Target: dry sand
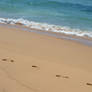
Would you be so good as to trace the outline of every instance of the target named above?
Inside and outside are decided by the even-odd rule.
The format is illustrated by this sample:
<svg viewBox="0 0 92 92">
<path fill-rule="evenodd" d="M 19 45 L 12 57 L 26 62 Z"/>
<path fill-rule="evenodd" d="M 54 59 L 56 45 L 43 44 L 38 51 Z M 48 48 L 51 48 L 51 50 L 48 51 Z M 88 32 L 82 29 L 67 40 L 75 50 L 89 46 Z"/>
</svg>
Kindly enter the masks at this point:
<svg viewBox="0 0 92 92">
<path fill-rule="evenodd" d="M 22 31 L 18 29 L 4 27 L 0 27 L 0 92 L 92 92 L 92 47 L 90 47 L 74 42 L 66 40 L 58 39 L 51 37 L 34 33 Z"/>
</svg>

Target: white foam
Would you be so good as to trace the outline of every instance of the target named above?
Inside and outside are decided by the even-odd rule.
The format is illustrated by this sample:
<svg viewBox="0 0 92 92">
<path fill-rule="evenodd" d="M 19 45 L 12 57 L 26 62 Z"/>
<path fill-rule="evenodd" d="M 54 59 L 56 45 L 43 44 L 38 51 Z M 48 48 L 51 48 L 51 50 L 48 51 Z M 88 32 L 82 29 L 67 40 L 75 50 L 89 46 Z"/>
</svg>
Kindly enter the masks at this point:
<svg viewBox="0 0 92 92">
<path fill-rule="evenodd" d="M 85 31 L 83 30 L 84 31 L 77 29 L 72 29 L 68 27 L 63 27 L 54 25 L 50 25 L 45 23 L 38 23 L 33 21 L 29 21 L 21 18 L 19 19 L 14 19 L 6 18 L 8 19 L 4 18 L 0 18 L 0 23 L 8 24 L 12 24 L 13 25 L 19 23 L 27 27 L 36 29 L 44 31 L 49 31 L 58 33 L 56 32 L 61 33 L 62 33 L 70 35 L 74 35 L 82 37 L 83 36 L 91 37 L 92 39 L 92 32 Z"/>
</svg>

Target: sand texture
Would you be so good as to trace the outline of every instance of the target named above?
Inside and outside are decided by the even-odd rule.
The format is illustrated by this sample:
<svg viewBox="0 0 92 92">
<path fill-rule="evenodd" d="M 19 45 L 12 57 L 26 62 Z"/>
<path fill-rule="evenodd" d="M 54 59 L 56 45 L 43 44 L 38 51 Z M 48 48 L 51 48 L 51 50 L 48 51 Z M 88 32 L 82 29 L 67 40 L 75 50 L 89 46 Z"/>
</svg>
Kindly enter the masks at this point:
<svg viewBox="0 0 92 92">
<path fill-rule="evenodd" d="M 60 39 L 56 39 L 55 37 L 45 36 L 47 35 L 42 35 L 30 32 L 23 31 L 18 29 L 4 27 L 0 27 L 0 92 L 92 92 L 92 47 L 90 47 L 71 41 Z"/>
</svg>

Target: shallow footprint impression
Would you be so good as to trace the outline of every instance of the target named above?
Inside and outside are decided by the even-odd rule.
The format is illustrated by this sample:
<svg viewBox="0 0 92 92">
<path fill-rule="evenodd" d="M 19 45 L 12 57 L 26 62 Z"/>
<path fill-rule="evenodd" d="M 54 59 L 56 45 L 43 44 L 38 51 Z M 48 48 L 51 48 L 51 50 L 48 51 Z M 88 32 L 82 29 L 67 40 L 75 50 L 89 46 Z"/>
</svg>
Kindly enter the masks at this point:
<svg viewBox="0 0 92 92">
<path fill-rule="evenodd" d="M 14 62 L 14 60 L 9 58 L 4 58 L 0 60 L 3 62 Z"/>
<path fill-rule="evenodd" d="M 32 65 L 32 68 L 37 69 L 41 69 L 36 65 Z"/>
<path fill-rule="evenodd" d="M 92 86 L 92 83 L 86 83 L 86 85 L 91 86 Z"/>
<path fill-rule="evenodd" d="M 7 61 L 7 59 L 2 59 L 2 61 Z"/>
<path fill-rule="evenodd" d="M 58 77 L 59 79 L 59 77 L 68 79 L 70 77 L 68 76 L 56 75 L 56 77 Z"/>
</svg>

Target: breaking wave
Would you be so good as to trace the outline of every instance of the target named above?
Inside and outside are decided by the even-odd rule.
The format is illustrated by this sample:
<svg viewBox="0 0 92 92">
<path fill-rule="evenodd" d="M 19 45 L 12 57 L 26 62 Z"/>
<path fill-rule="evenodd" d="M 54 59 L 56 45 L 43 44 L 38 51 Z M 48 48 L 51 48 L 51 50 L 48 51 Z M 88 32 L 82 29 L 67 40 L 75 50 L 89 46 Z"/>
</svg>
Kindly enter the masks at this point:
<svg viewBox="0 0 92 92">
<path fill-rule="evenodd" d="M 29 21 L 21 18 L 17 19 L 5 18 L 0 18 L 0 23 L 9 24 L 13 24 L 11 25 L 17 24 L 24 25 L 26 27 L 34 29 L 43 31 L 47 31 L 59 33 L 63 33 L 69 35 L 73 35 L 83 37 L 84 36 L 92 38 L 92 32 L 84 30 L 83 31 L 79 29 L 73 29 L 68 27 L 53 25 L 45 23 L 40 23 L 32 21 Z"/>
</svg>

